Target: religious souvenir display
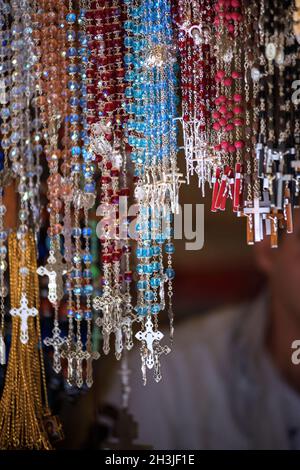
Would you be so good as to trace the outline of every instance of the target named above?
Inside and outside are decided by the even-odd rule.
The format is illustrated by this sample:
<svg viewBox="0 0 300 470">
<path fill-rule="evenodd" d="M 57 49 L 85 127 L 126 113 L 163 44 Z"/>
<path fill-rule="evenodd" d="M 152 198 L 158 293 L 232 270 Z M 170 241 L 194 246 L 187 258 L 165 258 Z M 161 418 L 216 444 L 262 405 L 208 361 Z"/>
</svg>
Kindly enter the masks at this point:
<svg viewBox="0 0 300 470">
<path fill-rule="evenodd" d="M 93 303 L 94 309 L 101 313 L 96 319 L 96 325 L 100 327 L 103 338 L 103 353 L 108 354 L 110 350 L 110 336 L 114 334 L 114 351 L 116 358 L 120 359 L 124 346 L 129 350 L 133 347 L 132 336 L 132 323 L 135 318 L 131 301 L 131 292 L 132 272 L 130 268 L 130 260 L 131 248 L 127 235 L 127 220 L 122 217 L 121 210 L 127 208 L 130 190 L 128 186 L 127 165 L 128 154 L 124 137 L 124 126 L 127 116 L 123 106 L 125 97 L 124 92 L 125 88 L 124 79 L 125 70 L 123 61 L 124 51 L 124 32 L 123 21 L 125 12 L 124 5 L 122 1 L 102 2 L 100 7 L 98 1 L 92 1 L 87 16 L 87 30 L 91 52 L 88 73 L 88 119 L 90 134 L 90 149 L 99 171 L 101 187 L 99 196 L 97 214 L 102 215 L 101 228 L 99 235 L 102 248 L 101 256 L 102 272 L 101 284 L 102 288 L 101 295 L 95 296 Z"/>
<path fill-rule="evenodd" d="M 278 247 L 279 229 L 292 234 L 294 209 L 299 205 L 300 177 L 300 114 L 298 84 L 300 65 L 300 1 L 294 0 L 119 0 L 2 0 L 0 7 L 0 362 L 5 378 L 0 404 L 0 449 L 50 449 L 63 435 L 59 419 L 50 413 L 42 346 L 50 349 L 54 372 L 64 375 L 69 387 L 87 388 L 93 385 L 93 364 L 101 355 L 111 352 L 122 365 L 123 407 L 115 437 L 127 448 L 135 446 L 135 424 L 128 410 L 128 372 L 125 354 L 135 346 L 140 349 L 142 380 L 145 385 L 150 370 L 158 383 L 162 379 L 160 360 L 170 353 L 174 329 L 173 299 L 174 271 L 174 216 L 180 211 L 180 186 L 185 183 L 198 185 L 201 197 L 211 197 L 210 208 L 215 213 L 230 210 L 246 222 L 247 243 L 251 245 L 269 236 L 272 249 Z M 51 328 L 42 339 L 40 297 L 47 303 L 51 318 Z M 161 322 L 164 312 L 169 321 L 169 335 L 162 331 Z M 15 227 L 7 227 L 6 216 L 14 211 Z M 123 428 L 132 424 L 132 432 L 123 443 Z M 40 242 L 45 232 L 47 253 L 41 255 Z M 66 312 L 66 328 L 61 324 L 62 312 Z M 178 169 L 186 166 L 185 177 Z"/>
<path fill-rule="evenodd" d="M 126 33 L 124 41 L 126 48 L 124 59 L 126 70 L 125 78 L 126 84 L 125 96 L 127 100 L 125 110 L 129 115 L 126 125 L 126 137 L 131 150 L 130 154 L 135 170 L 135 196 L 138 206 L 138 215 L 135 229 L 137 234 L 137 263 L 136 270 L 138 275 L 136 311 L 141 323 L 141 329 L 135 336 L 141 343 L 141 351 L 143 379 L 146 384 L 146 369 L 154 369 L 155 381 L 161 380 L 160 365 L 160 355 L 169 353 L 170 347 L 159 344 L 164 335 L 158 330 L 158 313 L 168 307 L 171 337 L 173 333 L 172 292 L 172 281 L 174 277 L 174 271 L 172 267 L 172 255 L 175 250 L 172 240 L 172 217 L 178 210 L 178 194 L 182 176 L 177 169 L 177 143 L 176 50 L 174 46 L 174 36 L 171 13 L 171 5 L 169 1 L 150 1 L 141 2 L 127 1 L 127 19 L 124 25 Z M 168 298 L 165 300 L 165 283 L 168 287 Z M 167 259 L 167 268 L 164 267 L 164 251 Z"/>
<path fill-rule="evenodd" d="M 177 39 L 180 68 L 182 117 L 181 119 L 183 134 L 187 181 L 188 185 L 191 178 L 195 173 L 198 177 L 198 182 L 204 197 L 205 193 L 205 184 L 207 183 L 211 186 L 213 182 L 214 159 L 212 149 L 212 110 L 214 106 L 215 91 L 216 87 L 214 76 L 215 72 L 215 62 L 213 35 L 213 25 L 215 13 L 212 2 L 208 0 L 178 0 L 176 5 L 175 26 L 177 33 Z"/>
</svg>

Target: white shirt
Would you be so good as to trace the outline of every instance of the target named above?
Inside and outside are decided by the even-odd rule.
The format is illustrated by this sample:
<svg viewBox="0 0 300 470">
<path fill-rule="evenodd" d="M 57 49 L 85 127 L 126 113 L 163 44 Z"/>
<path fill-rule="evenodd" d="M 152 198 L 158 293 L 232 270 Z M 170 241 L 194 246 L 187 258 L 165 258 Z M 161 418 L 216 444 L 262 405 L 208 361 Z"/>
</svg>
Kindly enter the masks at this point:
<svg viewBox="0 0 300 470">
<path fill-rule="evenodd" d="M 154 449 L 170 450 L 175 449 L 300 449 L 300 397 L 283 382 L 272 365 L 264 348 L 264 336 L 266 320 L 266 299 L 260 298 L 256 302 L 218 313 L 191 319 L 177 328 L 171 354 L 161 357 L 163 379 L 159 384 L 155 383 L 149 370 L 147 386 L 143 386 L 140 368 L 140 357 L 136 352 L 129 355 L 130 366 L 132 370 L 130 382 L 132 388 L 129 409 L 138 423 L 139 429 L 138 443 L 152 445 Z M 119 374 L 105 400 L 118 407 L 121 401 L 120 381 Z"/>
</svg>

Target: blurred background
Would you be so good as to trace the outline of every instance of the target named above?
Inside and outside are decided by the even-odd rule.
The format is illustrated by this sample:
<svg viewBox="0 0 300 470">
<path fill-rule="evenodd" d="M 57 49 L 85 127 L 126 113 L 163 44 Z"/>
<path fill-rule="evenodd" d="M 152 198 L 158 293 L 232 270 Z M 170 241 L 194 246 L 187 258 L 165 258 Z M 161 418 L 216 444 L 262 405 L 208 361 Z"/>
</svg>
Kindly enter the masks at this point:
<svg viewBox="0 0 300 470">
<path fill-rule="evenodd" d="M 186 240 L 175 240 L 176 252 L 174 258 L 174 264 L 176 272 L 174 295 L 174 308 L 179 320 L 186 316 L 200 314 L 204 311 L 228 304 L 235 303 L 253 296 L 261 287 L 263 280 L 255 265 L 254 257 L 252 253 L 253 247 L 246 244 L 246 222 L 244 218 L 239 218 L 232 212 L 229 201 L 225 213 L 211 213 L 210 208 L 211 193 L 207 191 L 207 196 L 203 199 L 197 185 L 197 180 L 195 177 L 192 185 L 183 185 L 181 189 L 181 204 L 188 204 L 205 203 L 204 230 L 204 247 L 198 251 L 185 251 Z"/>
</svg>

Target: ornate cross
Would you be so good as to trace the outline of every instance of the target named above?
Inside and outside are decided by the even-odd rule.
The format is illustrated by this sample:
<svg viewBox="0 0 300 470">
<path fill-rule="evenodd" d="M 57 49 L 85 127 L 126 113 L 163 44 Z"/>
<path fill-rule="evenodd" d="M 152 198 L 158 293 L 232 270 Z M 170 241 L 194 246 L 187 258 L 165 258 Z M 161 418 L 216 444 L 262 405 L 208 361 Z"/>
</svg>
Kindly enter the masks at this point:
<svg viewBox="0 0 300 470">
<path fill-rule="evenodd" d="M 20 340 L 23 344 L 27 344 L 29 338 L 28 333 L 28 320 L 29 316 L 30 316 L 34 317 L 38 315 L 38 311 L 35 307 L 29 308 L 28 305 L 28 301 L 25 293 L 23 293 L 21 297 L 20 306 L 19 308 L 12 308 L 10 311 L 11 316 L 20 317 L 21 321 L 20 336 Z"/>
<path fill-rule="evenodd" d="M 103 316 L 97 318 L 95 322 L 98 327 L 102 328 L 103 342 L 103 350 L 105 354 L 108 354 L 110 349 L 109 344 L 109 338 L 112 331 L 113 326 L 110 311 L 113 307 L 113 302 L 114 300 L 110 293 L 106 293 L 101 296 L 95 297 L 93 301 L 93 306 L 95 310 L 102 310 Z"/>
<path fill-rule="evenodd" d="M 37 273 L 41 276 L 48 276 L 49 280 L 48 285 L 48 298 L 51 303 L 55 304 L 57 300 L 56 279 L 56 271 L 52 270 L 49 269 L 53 267 L 51 265 L 47 264 L 45 267 L 41 266 L 37 269 Z"/>
<path fill-rule="evenodd" d="M 116 351 L 116 355 L 118 359 L 120 352 L 120 336 L 122 332 L 122 327 L 128 323 L 128 321 L 120 323 L 118 313 L 120 312 L 120 308 L 123 301 L 123 298 L 117 294 L 113 297 L 110 292 L 106 292 L 101 296 L 95 297 L 93 302 L 93 306 L 95 310 L 102 310 L 104 316 L 96 318 L 96 325 L 102 328 L 103 340 L 103 350 L 105 354 L 108 354 L 110 349 L 109 343 L 110 333 L 115 332 L 116 336 L 115 343 Z"/>
<path fill-rule="evenodd" d="M 73 359 L 75 360 L 76 366 L 76 384 L 78 387 L 82 387 L 83 383 L 82 372 L 83 368 L 82 367 L 82 363 L 85 359 L 87 362 L 91 356 L 91 355 L 88 351 L 81 349 L 83 348 L 79 345 L 78 345 L 73 353 Z"/>
<path fill-rule="evenodd" d="M 73 339 L 69 336 L 66 341 L 66 347 L 62 350 L 61 355 L 61 357 L 67 360 L 67 381 L 72 387 L 74 380 L 74 374 L 75 370 L 74 369 L 74 359 L 73 354 L 75 351 L 75 345 Z"/>
<path fill-rule="evenodd" d="M 68 380 L 71 381 L 73 377 L 74 370 L 73 367 L 75 361 L 75 370 L 76 378 L 75 380 L 77 387 L 82 387 L 83 383 L 82 372 L 82 365 L 83 361 L 90 359 L 91 353 L 82 349 L 82 344 L 80 340 L 76 344 L 75 348 L 70 347 L 62 353 L 62 357 L 67 358 L 68 362 L 68 376 L 69 376 Z"/>
<path fill-rule="evenodd" d="M 123 332 L 125 333 L 126 347 L 127 349 L 131 349 L 132 345 L 131 336 L 131 327 L 132 321 L 131 317 L 127 316 L 121 318 L 118 325 L 117 324 L 114 330 L 115 336 L 115 354 L 117 359 L 120 359 L 123 348 Z"/>
<path fill-rule="evenodd" d="M 51 254 L 48 259 L 45 267 L 41 266 L 37 269 L 37 273 L 42 276 L 46 275 L 49 279 L 48 288 L 48 299 L 52 304 L 56 304 L 56 302 L 61 300 L 63 296 L 63 283 L 62 276 L 68 271 L 65 269 L 65 265 L 62 261 L 61 253 L 57 251 L 55 255 Z"/>
<path fill-rule="evenodd" d="M 154 356 L 153 343 L 157 341 L 157 342 L 161 340 L 164 336 L 160 331 L 154 331 L 153 328 L 153 324 L 150 316 L 148 318 L 145 323 L 145 331 L 141 331 L 137 332 L 135 336 L 139 341 L 143 341 L 146 343 L 147 351 L 147 355 L 146 364 L 149 369 L 153 368 L 154 364 Z"/>
<path fill-rule="evenodd" d="M 96 296 L 93 300 L 93 308 L 98 311 L 99 310 L 105 311 L 106 312 L 112 307 L 114 300 L 114 299 L 110 293 L 109 292 L 105 292 L 102 296 Z"/>
<path fill-rule="evenodd" d="M 66 342 L 66 338 L 62 338 L 60 334 L 61 334 L 61 331 L 58 325 L 59 324 L 54 324 L 54 327 L 52 331 L 53 335 L 52 338 L 47 337 L 44 341 L 44 345 L 53 347 L 54 351 L 53 360 L 53 368 L 56 373 L 59 373 L 61 370 L 61 363 L 60 352 L 62 347 L 65 343 Z"/>
<path fill-rule="evenodd" d="M 68 382 L 72 385 L 74 370 L 73 366 L 75 361 L 75 367 L 76 379 L 75 379 L 77 387 L 82 387 L 83 383 L 83 377 L 82 370 L 83 372 L 82 363 L 84 360 L 88 360 L 91 356 L 91 353 L 86 350 L 83 350 L 81 341 L 78 341 L 75 346 L 68 341 L 68 348 L 62 352 L 62 357 L 67 359 L 68 363 Z"/>
<path fill-rule="evenodd" d="M 92 387 L 93 383 L 93 378 L 92 361 L 95 360 L 99 359 L 100 355 L 98 351 L 94 351 L 88 350 L 89 356 L 87 359 L 86 364 L 87 362 L 86 377 L 86 383 L 89 388 Z"/>
</svg>

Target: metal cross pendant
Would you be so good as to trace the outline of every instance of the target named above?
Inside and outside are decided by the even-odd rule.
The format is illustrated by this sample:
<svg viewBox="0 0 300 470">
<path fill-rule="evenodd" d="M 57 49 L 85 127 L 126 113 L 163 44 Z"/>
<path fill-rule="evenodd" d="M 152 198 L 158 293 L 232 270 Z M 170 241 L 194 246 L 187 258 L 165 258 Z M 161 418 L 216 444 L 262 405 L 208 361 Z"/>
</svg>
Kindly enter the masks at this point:
<svg viewBox="0 0 300 470">
<path fill-rule="evenodd" d="M 123 332 L 125 336 L 125 341 L 126 349 L 130 350 L 131 349 L 133 345 L 132 338 L 132 328 L 131 330 L 132 321 L 131 317 L 127 316 L 121 318 L 119 323 L 120 324 L 116 325 L 114 332 L 115 334 L 115 353 L 116 357 L 118 360 L 121 358 L 121 354 L 123 350 L 124 345 L 123 344 Z"/>
<path fill-rule="evenodd" d="M 56 272 L 52 269 L 52 265 L 47 264 L 45 267 L 41 266 L 37 269 L 37 274 L 41 276 L 48 276 L 49 280 L 48 285 L 48 297 L 49 301 L 53 304 L 56 304 L 57 300 L 56 278 Z"/>
<path fill-rule="evenodd" d="M 66 263 L 63 262 L 63 258 L 61 252 L 57 249 L 53 257 L 49 260 L 47 261 L 49 262 L 53 265 L 53 269 L 56 273 L 56 280 L 57 298 L 59 302 L 62 298 L 64 294 L 63 283 L 63 277 L 67 272 L 67 267 Z"/>
<path fill-rule="evenodd" d="M 147 355 L 146 360 L 146 364 L 149 369 L 152 369 L 154 365 L 154 351 L 153 346 L 155 342 L 159 342 L 164 336 L 160 331 L 154 331 L 153 329 L 153 325 L 151 317 L 148 317 L 148 318 L 145 323 L 145 331 L 140 331 L 134 336 L 140 341 L 142 341 L 146 343 Z"/>
<path fill-rule="evenodd" d="M 82 363 L 85 359 L 87 361 L 91 356 L 91 354 L 87 351 L 82 349 L 80 342 L 79 344 L 77 344 L 75 352 L 73 353 L 73 357 L 75 361 L 76 365 L 76 384 L 78 387 L 82 387 L 83 383 L 83 377 L 82 370 L 83 372 Z"/>
<path fill-rule="evenodd" d="M 61 300 L 63 296 L 63 280 L 62 276 L 68 271 L 65 269 L 65 265 L 62 261 L 61 253 L 57 251 L 55 255 L 51 253 L 48 259 L 45 267 L 41 266 L 37 269 L 37 273 L 42 276 L 46 275 L 49 279 L 48 286 L 48 299 L 52 304 L 56 304 L 56 302 Z"/>
<path fill-rule="evenodd" d="M 270 213 L 270 207 L 266 206 L 266 207 L 260 205 L 260 201 L 259 198 L 254 198 L 253 207 L 245 207 L 243 211 L 245 215 L 252 214 L 254 218 L 254 232 L 255 242 L 260 242 L 263 238 L 263 228 L 262 224 L 263 216 Z"/>
<path fill-rule="evenodd" d="M 86 383 L 89 388 L 91 388 L 93 384 L 93 371 L 92 364 L 93 360 L 98 360 L 100 356 L 100 353 L 97 351 L 92 351 L 88 350 L 89 357 L 86 360 L 87 367 L 86 370 Z"/>
<path fill-rule="evenodd" d="M 21 321 L 20 336 L 20 340 L 23 344 L 27 344 L 29 338 L 28 333 L 28 319 L 30 316 L 34 317 L 38 315 L 38 311 L 35 307 L 29 308 L 28 305 L 28 301 L 25 293 L 23 293 L 21 297 L 20 306 L 19 308 L 14 308 L 9 311 L 11 315 L 16 317 L 20 317 Z"/>
<path fill-rule="evenodd" d="M 53 360 L 53 368 L 56 373 L 59 373 L 61 370 L 61 349 L 64 344 L 65 344 L 66 340 L 66 338 L 62 338 L 60 334 L 61 334 L 61 331 L 58 325 L 58 324 L 55 323 L 52 331 L 53 335 L 52 338 L 47 337 L 44 341 L 44 345 L 53 347 L 54 351 Z"/>
<path fill-rule="evenodd" d="M 164 182 L 169 190 L 170 198 L 171 202 L 172 212 L 177 214 L 179 209 L 178 206 L 178 191 L 180 187 L 183 183 L 186 183 L 186 180 L 181 178 L 183 178 L 183 174 L 178 172 L 173 172 L 166 174 L 164 174 Z"/>
<path fill-rule="evenodd" d="M 102 329 L 103 341 L 103 353 L 108 354 L 110 349 L 109 342 L 110 335 L 113 330 L 113 325 L 111 312 L 113 312 L 114 308 L 114 299 L 108 291 L 101 296 L 96 296 L 93 301 L 93 306 L 95 310 L 100 310 L 103 312 L 103 316 L 96 319 L 96 325 Z"/>
<path fill-rule="evenodd" d="M 93 308 L 98 311 L 99 310 L 106 311 L 110 308 L 109 307 L 113 308 L 112 307 L 114 300 L 114 299 L 112 296 L 109 292 L 105 292 L 102 296 L 96 296 L 93 300 Z"/>
<path fill-rule="evenodd" d="M 82 349 L 82 343 L 78 342 L 75 347 L 69 344 L 68 349 L 62 352 L 62 357 L 66 358 L 68 362 L 68 382 L 73 386 L 74 372 L 75 370 L 75 382 L 77 387 L 82 387 L 83 383 L 83 373 L 82 362 L 89 359 L 91 355 L 88 351 Z M 73 368 L 75 363 L 75 369 Z"/>
<path fill-rule="evenodd" d="M 75 371 L 74 365 L 74 361 L 75 345 L 73 341 L 69 336 L 66 341 L 66 348 L 62 350 L 61 355 L 61 357 L 67 360 L 67 381 L 70 386 L 73 386 L 75 381 L 74 377 Z"/>
</svg>

